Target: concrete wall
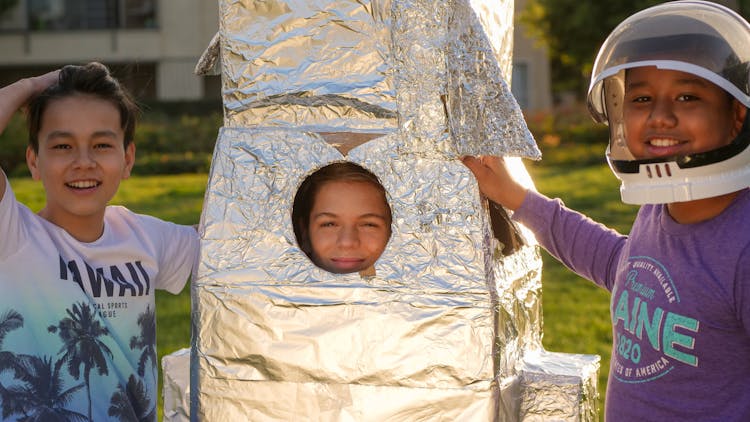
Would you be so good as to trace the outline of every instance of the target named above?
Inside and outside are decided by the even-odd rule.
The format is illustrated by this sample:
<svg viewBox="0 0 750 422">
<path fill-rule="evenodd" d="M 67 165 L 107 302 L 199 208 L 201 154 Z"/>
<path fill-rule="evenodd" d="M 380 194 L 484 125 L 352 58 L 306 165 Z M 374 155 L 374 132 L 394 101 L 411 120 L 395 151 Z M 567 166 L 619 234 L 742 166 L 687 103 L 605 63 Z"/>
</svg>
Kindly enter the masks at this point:
<svg viewBox="0 0 750 422">
<path fill-rule="evenodd" d="M 543 111 L 551 109 L 552 104 L 550 68 L 546 48 L 537 41 L 530 38 L 525 27 L 516 20 L 514 31 L 514 44 L 513 59 L 515 71 L 525 67 L 526 75 L 525 96 L 527 103 L 522 105 L 525 112 Z M 515 0 L 515 11 L 517 17 L 525 7 L 526 0 Z M 515 95 L 520 88 L 518 84 L 522 83 L 516 74 L 513 89 Z"/>
</svg>

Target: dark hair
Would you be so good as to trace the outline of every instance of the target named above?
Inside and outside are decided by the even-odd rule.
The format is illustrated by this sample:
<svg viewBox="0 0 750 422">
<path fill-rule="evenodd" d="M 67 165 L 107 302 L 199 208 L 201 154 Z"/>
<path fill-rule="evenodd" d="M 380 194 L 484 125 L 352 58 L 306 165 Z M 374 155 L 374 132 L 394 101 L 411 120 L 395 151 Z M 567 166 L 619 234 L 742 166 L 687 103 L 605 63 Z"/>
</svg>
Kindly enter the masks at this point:
<svg viewBox="0 0 750 422">
<path fill-rule="evenodd" d="M 97 62 L 93 62 L 83 65 L 66 65 L 60 71 L 57 83 L 49 87 L 30 101 L 28 108 L 28 120 L 29 144 L 36 153 L 39 147 L 38 133 L 40 129 L 42 117 L 49 103 L 56 100 L 80 94 L 93 96 L 112 103 L 119 110 L 121 123 L 124 134 L 124 145 L 128 146 L 133 140 L 139 108 L 125 88 L 123 88 L 117 79 L 113 77 L 106 66 Z"/>
<path fill-rule="evenodd" d="M 301 184 L 295 196 L 292 212 L 293 229 L 300 248 L 312 259 L 312 248 L 309 238 L 308 229 L 310 221 L 310 215 L 318 192 L 326 183 L 337 181 L 364 182 L 372 185 L 378 189 L 386 206 L 390 233 L 391 210 L 387 200 L 385 190 L 377 177 L 370 171 L 355 163 L 342 161 L 329 164 L 310 174 Z"/>
</svg>

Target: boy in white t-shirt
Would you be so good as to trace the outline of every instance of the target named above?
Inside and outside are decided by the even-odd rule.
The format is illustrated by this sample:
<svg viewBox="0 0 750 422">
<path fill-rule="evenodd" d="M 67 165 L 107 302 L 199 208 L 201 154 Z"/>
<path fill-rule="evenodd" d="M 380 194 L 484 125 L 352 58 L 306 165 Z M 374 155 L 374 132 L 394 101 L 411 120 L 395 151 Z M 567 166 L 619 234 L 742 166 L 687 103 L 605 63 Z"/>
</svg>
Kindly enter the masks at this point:
<svg viewBox="0 0 750 422">
<path fill-rule="evenodd" d="M 84 66 L 68 66 L 41 76 L 21 80 L 0 89 L 0 131 L 4 130 L 12 115 L 28 101 L 29 141 L 26 156 L 33 179 L 43 181 L 47 203 L 37 215 L 16 200 L 5 175 L 0 168 L 0 356 L 0 404 L 3 420 L 33 419 L 38 420 L 156 420 L 157 376 L 154 290 L 161 288 L 177 294 L 185 284 L 198 258 L 198 237 L 195 229 L 132 213 L 122 206 L 108 206 L 122 179 L 128 178 L 134 162 L 135 148 L 133 137 L 138 107 L 104 65 L 92 62 Z"/>
</svg>

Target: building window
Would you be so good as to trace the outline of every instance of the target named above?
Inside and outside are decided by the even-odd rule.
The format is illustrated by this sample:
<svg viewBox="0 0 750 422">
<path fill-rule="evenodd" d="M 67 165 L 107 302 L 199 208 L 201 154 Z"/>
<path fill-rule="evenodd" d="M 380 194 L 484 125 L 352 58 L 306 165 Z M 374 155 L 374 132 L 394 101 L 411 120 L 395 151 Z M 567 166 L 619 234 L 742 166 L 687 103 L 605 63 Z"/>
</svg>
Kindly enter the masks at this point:
<svg viewBox="0 0 750 422">
<path fill-rule="evenodd" d="M 156 0 L 127 0 L 122 1 L 123 13 L 122 27 L 127 28 L 152 28 L 156 27 Z"/>
<path fill-rule="evenodd" d="M 518 62 L 513 64 L 512 77 L 512 82 L 511 91 L 519 105 L 523 109 L 528 109 L 530 100 L 529 85 L 529 69 L 528 63 Z"/>
<path fill-rule="evenodd" d="M 0 30 L 21 30 L 25 29 L 26 23 L 26 9 L 21 6 L 20 0 L 15 3 L 9 3 L 0 1 Z"/>
<path fill-rule="evenodd" d="M 18 0 L 16 4 L 0 16 L 0 30 L 60 31 L 69 30 L 91 30 L 133 28 L 153 28 L 157 26 L 156 0 Z"/>
</svg>

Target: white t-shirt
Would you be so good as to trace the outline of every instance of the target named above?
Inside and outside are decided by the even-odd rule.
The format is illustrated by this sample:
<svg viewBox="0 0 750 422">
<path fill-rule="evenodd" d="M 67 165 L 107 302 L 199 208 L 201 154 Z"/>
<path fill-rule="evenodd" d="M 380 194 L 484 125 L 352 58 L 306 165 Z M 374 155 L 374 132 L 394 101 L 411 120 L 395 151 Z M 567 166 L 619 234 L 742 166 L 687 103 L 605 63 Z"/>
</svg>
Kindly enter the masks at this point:
<svg viewBox="0 0 750 422">
<path fill-rule="evenodd" d="M 18 202 L 8 184 L 0 206 L 0 356 L 0 404 L 4 413 L 11 410 L 10 421 L 28 415 L 38 415 L 42 421 L 52 419 L 52 414 L 89 418 L 93 420 L 156 420 L 157 386 L 155 315 L 155 288 L 176 293 L 181 291 L 198 259 L 198 236 L 193 228 L 163 221 L 153 217 L 136 214 L 119 205 L 106 207 L 104 232 L 100 239 L 90 243 L 79 242 L 62 229 L 40 217 Z"/>
</svg>

